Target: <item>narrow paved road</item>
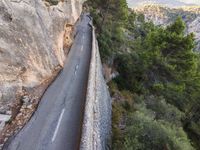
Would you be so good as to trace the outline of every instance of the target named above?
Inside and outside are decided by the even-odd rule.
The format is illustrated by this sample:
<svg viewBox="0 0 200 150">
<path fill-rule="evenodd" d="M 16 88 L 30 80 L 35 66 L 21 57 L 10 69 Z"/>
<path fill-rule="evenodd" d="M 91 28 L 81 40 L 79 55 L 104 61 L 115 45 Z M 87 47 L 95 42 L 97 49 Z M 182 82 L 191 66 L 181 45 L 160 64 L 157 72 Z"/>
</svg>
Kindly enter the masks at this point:
<svg viewBox="0 0 200 150">
<path fill-rule="evenodd" d="M 44 95 L 39 105 L 37 110 L 29 122 L 17 135 L 10 139 L 8 143 L 4 146 L 4 150 L 77 150 L 79 147 L 81 133 L 81 129 L 84 109 L 85 100 L 88 77 L 90 58 L 91 53 L 92 33 L 91 28 L 89 24 L 90 19 L 87 15 L 83 15 L 80 22 L 77 27 L 77 34 L 73 45 L 67 58 L 64 69 L 57 78 L 47 90 Z"/>
</svg>

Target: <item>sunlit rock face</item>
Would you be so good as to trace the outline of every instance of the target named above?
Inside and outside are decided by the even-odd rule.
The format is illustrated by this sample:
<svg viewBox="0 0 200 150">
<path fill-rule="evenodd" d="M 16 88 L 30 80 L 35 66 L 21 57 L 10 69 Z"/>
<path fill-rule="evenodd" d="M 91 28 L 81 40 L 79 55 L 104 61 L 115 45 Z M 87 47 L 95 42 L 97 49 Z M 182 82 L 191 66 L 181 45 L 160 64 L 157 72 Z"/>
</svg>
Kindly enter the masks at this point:
<svg viewBox="0 0 200 150">
<path fill-rule="evenodd" d="M 51 0 L 43 1 L 45 0 L 1 0 L 0 3 L 0 106 L 6 107 L 15 99 L 17 93 L 21 93 L 24 88 L 32 88 L 40 84 L 54 74 L 55 69 L 59 66 L 63 66 L 66 56 L 67 51 L 73 41 L 72 36 L 73 26 L 79 17 L 81 12 L 82 4 L 82 0 Z"/>
</svg>

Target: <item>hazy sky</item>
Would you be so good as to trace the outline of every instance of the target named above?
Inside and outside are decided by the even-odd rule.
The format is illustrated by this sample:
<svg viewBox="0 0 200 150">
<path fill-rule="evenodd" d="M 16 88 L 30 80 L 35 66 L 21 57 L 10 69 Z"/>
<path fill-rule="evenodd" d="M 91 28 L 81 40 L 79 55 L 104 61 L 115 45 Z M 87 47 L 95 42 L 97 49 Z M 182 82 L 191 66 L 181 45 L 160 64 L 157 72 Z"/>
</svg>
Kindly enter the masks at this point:
<svg viewBox="0 0 200 150">
<path fill-rule="evenodd" d="M 179 0 L 186 3 L 188 3 L 199 4 L 200 6 L 200 0 Z"/>
</svg>

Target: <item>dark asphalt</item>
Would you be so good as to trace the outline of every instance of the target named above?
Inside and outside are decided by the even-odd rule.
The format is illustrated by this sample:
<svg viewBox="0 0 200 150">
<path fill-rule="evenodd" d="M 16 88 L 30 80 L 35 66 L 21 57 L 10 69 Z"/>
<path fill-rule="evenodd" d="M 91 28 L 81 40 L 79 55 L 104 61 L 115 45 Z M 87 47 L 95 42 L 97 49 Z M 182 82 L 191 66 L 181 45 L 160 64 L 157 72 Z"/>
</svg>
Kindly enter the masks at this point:
<svg viewBox="0 0 200 150">
<path fill-rule="evenodd" d="M 83 15 L 80 21 L 77 26 L 77 33 L 73 44 L 68 56 L 66 60 L 65 67 L 57 78 L 46 91 L 39 105 L 37 110 L 31 119 L 28 123 L 17 135 L 10 139 L 8 143 L 6 143 L 3 149 L 6 150 L 75 150 L 79 149 L 82 123 L 87 85 L 90 60 L 91 53 L 92 39 L 92 30 L 89 24 L 90 19 L 87 15 Z"/>
</svg>

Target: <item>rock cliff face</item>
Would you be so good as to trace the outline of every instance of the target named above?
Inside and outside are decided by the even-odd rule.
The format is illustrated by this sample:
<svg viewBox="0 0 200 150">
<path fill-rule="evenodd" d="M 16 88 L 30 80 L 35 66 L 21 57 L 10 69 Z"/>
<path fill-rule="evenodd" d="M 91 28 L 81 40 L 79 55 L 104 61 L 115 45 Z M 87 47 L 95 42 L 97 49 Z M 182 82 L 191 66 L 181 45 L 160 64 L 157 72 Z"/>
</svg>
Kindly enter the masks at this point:
<svg viewBox="0 0 200 150">
<path fill-rule="evenodd" d="M 24 89 L 28 89 L 33 88 L 39 85 L 44 81 L 52 76 L 58 69 L 62 67 L 65 60 L 68 49 L 72 42 L 72 37 L 73 26 L 79 17 L 82 6 L 82 0 L 8 0 L 1 0 L 0 3 L 0 102 L 1 110 L 6 108 L 15 100 L 18 93 L 22 93 Z"/>
<path fill-rule="evenodd" d="M 159 5 L 143 5 L 145 6 L 135 8 L 135 11 L 139 13 L 143 13 L 145 16 L 146 20 L 151 21 L 153 21 L 156 25 L 160 25 L 165 26 L 171 23 L 179 16 L 185 21 L 187 29 L 186 28 L 186 33 L 195 33 L 196 41 L 196 50 L 200 51 L 200 25 L 199 27 L 200 19 L 200 6 L 191 6 L 175 8 L 166 7 Z"/>
</svg>

